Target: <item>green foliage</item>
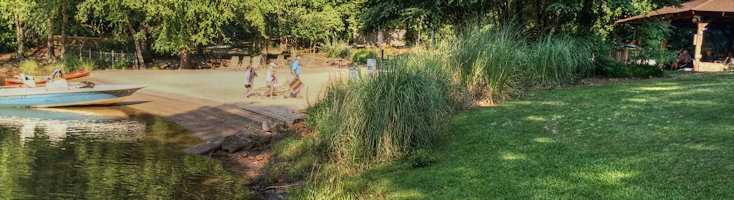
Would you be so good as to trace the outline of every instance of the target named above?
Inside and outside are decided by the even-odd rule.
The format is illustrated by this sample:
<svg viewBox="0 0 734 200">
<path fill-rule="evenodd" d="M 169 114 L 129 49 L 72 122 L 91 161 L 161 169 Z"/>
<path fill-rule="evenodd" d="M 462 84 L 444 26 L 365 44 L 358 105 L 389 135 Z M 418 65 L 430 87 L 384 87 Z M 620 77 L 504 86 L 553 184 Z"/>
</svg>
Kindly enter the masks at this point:
<svg viewBox="0 0 734 200">
<path fill-rule="evenodd" d="M 656 77 L 660 77 L 664 75 L 664 71 L 660 67 L 656 66 L 647 65 L 641 64 L 622 64 L 615 67 L 607 68 L 603 68 L 603 76 L 611 78 L 641 78 Z"/>
<path fill-rule="evenodd" d="M 409 163 L 415 168 L 425 167 L 430 165 L 432 161 L 432 160 L 428 151 L 424 149 L 419 149 L 412 152 L 411 153 L 407 158 Z"/>
<path fill-rule="evenodd" d="M 9 27 L 3 25 L 5 21 L 1 20 L 0 21 L 0 53 L 6 53 L 11 52 L 17 49 L 17 42 L 15 41 L 16 37 L 14 32 L 9 29 Z"/>
<path fill-rule="evenodd" d="M 354 54 L 351 59 L 354 62 L 362 64 L 366 64 L 367 63 L 367 59 L 373 59 L 377 58 L 377 56 L 373 50 L 375 49 L 361 49 L 356 51 L 355 50 Z"/>
<path fill-rule="evenodd" d="M 73 53 L 69 52 L 63 56 L 62 64 L 65 72 L 72 72 L 77 70 L 78 68 L 82 63 L 82 62 L 78 56 Z"/>
<path fill-rule="evenodd" d="M 653 60 L 659 63 L 669 63 L 675 61 L 676 57 L 676 53 L 673 51 L 662 50 L 661 46 L 662 46 L 664 40 L 670 36 L 672 31 L 668 26 L 667 22 L 660 20 L 656 20 L 648 21 L 646 20 L 637 28 L 638 32 L 638 37 L 641 41 L 640 46 L 642 47 L 637 55 L 631 58 L 634 60 L 648 61 Z"/>
<path fill-rule="evenodd" d="M 197 45 L 204 45 L 214 43 L 213 39 L 221 35 L 223 25 L 234 19 L 235 15 L 235 5 L 239 5 L 237 0 L 219 0 L 214 2 L 206 1 L 158 1 L 152 2 L 145 6 L 145 11 L 148 16 L 154 16 L 158 22 L 162 22 L 151 29 L 151 34 L 155 37 L 153 49 L 162 53 L 170 53 L 175 55 L 179 55 L 185 51 L 192 52 Z"/>
<path fill-rule="evenodd" d="M 20 63 L 19 68 L 20 72 L 29 75 L 39 75 L 39 65 L 35 60 L 31 59 L 28 59 L 24 60 Z"/>
<path fill-rule="evenodd" d="M 333 58 L 348 58 L 350 55 L 352 48 L 347 42 L 341 41 L 331 41 L 333 42 L 328 42 L 321 47 L 321 49 L 327 53 L 328 57 Z"/>
<path fill-rule="evenodd" d="M 94 62 L 89 60 L 82 60 L 78 66 L 77 70 L 88 71 L 93 71 L 96 67 L 94 66 L 96 66 Z"/>
<path fill-rule="evenodd" d="M 119 69 L 123 70 L 132 68 L 133 64 L 133 62 L 127 59 L 122 59 L 115 62 L 114 69 Z"/>
<path fill-rule="evenodd" d="M 643 64 L 626 64 L 615 60 L 608 56 L 600 56 L 594 63 L 599 75 L 610 78 L 641 78 L 656 77 L 660 77 L 664 75 L 664 71 L 660 67 L 656 66 L 649 65 Z"/>
</svg>

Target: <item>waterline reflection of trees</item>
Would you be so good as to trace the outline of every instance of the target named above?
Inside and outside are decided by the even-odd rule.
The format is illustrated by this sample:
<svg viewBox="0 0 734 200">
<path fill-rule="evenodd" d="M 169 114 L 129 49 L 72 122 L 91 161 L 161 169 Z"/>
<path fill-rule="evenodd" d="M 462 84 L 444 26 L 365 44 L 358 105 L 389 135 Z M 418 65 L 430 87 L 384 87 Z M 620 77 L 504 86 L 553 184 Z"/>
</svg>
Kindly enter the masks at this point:
<svg viewBox="0 0 734 200">
<path fill-rule="evenodd" d="M 201 198 L 234 199 L 247 198 L 250 194 L 249 190 L 239 184 L 241 180 L 224 170 L 218 161 L 204 157 L 183 153 L 181 144 L 197 140 L 192 137 L 184 138 L 187 132 L 169 121 L 148 115 L 137 115 L 130 118 L 135 120 L 121 121 L 128 129 L 137 132 L 131 139 L 120 140 L 118 136 L 111 136 L 116 139 L 106 139 L 104 134 L 114 134 L 126 131 L 114 129 L 124 126 L 119 124 L 106 127 L 104 131 L 93 131 L 89 129 L 100 130 L 101 125 L 83 121 L 81 127 L 86 130 L 81 131 L 79 121 L 63 121 L 34 122 L 30 125 L 20 128 L 0 123 L 0 184 L 0 197 L 14 199 L 37 199 L 42 198 L 59 199 L 197 199 Z M 63 137 L 51 136 L 56 134 L 48 131 L 57 132 L 67 131 Z M 171 137 L 178 143 L 170 142 Z M 48 127 L 53 124 L 53 129 Z"/>
</svg>

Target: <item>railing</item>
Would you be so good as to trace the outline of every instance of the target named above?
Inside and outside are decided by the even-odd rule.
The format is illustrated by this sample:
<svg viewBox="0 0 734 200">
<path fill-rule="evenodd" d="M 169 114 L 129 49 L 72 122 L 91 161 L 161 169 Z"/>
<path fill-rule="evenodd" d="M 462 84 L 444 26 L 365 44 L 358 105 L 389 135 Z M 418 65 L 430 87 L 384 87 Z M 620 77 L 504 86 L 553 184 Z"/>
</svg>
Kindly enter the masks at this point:
<svg viewBox="0 0 734 200">
<path fill-rule="evenodd" d="M 610 56 L 616 60 L 622 62 L 626 63 L 630 61 L 630 57 L 634 57 L 640 54 L 638 49 L 626 48 L 620 48 L 622 49 L 617 49 L 611 52 L 610 51 Z"/>
<path fill-rule="evenodd" d="M 102 63 L 109 64 L 109 68 L 114 68 L 115 64 L 125 60 L 129 61 L 133 63 L 133 65 L 137 65 L 137 61 L 135 53 L 130 53 L 110 51 L 109 52 L 99 51 L 93 51 L 90 49 L 86 50 L 79 50 L 79 59 L 87 59 Z"/>
</svg>

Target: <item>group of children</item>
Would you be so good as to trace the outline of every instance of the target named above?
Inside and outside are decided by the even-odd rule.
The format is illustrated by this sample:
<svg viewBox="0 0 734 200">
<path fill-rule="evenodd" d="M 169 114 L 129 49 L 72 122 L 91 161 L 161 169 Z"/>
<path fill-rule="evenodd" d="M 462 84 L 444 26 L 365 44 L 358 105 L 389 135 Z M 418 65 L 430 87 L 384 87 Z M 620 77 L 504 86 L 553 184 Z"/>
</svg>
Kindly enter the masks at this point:
<svg viewBox="0 0 734 200">
<path fill-rule="evenodd" d="M 300 79 L 301 71 L 300 60 L 301 62 L 301 57 L 297 57 L 293 63 L 289 63 L 289 67 L 291 76 L 288 89 L 283 96 L 287 98 L 289 95 L 297 98 L 303 85 Z M 269 97 L 273 96 L 274 91 L 274 87 L 278 82 L 278 81 L 275 75 L 275 69 L 277 66 L 274 61 L 270 61 L 268 66 L 266 78 L 265 80 L 267 89 L 266 92 L 266 96 Z M 257 75 L 255 69 L 248 65 L 245 72 L 245 79 L 244 83 L 246 91 L 244 95 L 248 99 L 253 86 L 254 79 Z"/>
</svg>

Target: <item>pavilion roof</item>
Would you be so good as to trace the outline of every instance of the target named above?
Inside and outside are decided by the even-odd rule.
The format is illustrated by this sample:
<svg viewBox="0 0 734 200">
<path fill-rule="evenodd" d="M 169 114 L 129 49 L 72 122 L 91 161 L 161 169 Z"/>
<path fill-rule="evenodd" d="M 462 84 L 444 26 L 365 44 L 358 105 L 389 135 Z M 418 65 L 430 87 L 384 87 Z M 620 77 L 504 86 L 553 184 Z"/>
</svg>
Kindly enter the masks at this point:
<svg viewBox="0 0 734 200">
<path fill-rule="evenodd" d="M 682 16 L 691 17 L 695 14 L 702 13 L 715 14 L 719 14 L 723 17 L 728 13 L 734 13 L 734 0 L 693 0 L 682 3 L 680 7 L 676 6 L 670 6 L 659 9 L 646 14 L 644 14 L 624 19 L 616 21 L 616 23 L 623 23 L 649 18 L 663 18 L 671 16 Z"/>
</svg>

